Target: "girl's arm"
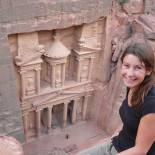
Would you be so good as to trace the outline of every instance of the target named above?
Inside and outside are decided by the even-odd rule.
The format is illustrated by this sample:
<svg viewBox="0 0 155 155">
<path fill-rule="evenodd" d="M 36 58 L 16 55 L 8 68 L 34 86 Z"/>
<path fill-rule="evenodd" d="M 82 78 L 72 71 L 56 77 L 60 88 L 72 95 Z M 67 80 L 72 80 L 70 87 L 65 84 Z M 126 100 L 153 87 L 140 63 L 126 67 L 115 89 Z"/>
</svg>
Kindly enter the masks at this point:
<svg viewBox="0 0 155 155">
<path fill-rule="evenodd" d="M 135 146 L 131 148 L 117 154 L 118 155 L 146 155 L 155 140 L 155 114 L 153 113 L 149 114 L 148 114 L 142 117 L 142 118 L 139 125 L 136 139 Z"/>
</svg>

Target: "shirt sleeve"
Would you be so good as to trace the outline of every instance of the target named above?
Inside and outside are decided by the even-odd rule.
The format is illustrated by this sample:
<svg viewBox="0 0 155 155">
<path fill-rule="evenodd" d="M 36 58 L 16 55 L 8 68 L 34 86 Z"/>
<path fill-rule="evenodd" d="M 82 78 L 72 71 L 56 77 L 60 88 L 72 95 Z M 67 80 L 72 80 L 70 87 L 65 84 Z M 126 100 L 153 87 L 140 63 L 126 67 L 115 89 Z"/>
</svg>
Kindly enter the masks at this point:
<svg viewBox="0 0 155 155">
<path fill-rule="evenodd" d="M 149 96 L 151 97 L 147 97 L 144 101 L 144 102 L 142 106 L 142 116 L 144 116 L 151 113 L 155 113 L 155 96 Z"/>
</svg>

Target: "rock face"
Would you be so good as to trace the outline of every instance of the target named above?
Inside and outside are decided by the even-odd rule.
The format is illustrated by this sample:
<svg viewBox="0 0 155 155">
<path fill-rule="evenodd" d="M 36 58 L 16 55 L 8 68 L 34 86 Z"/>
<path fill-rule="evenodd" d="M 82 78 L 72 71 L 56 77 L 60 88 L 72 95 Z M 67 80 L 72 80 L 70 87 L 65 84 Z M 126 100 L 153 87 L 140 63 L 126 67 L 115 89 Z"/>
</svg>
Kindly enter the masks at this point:
<svg viewBox="0 0 155 155">
<path fill-rule="evenodd" d="M 149 0 L 145 2 L 145 6 L 144 9 L 145 7 L 145 12 L 148 13 L 154 13 L 155 4 L 155 0 Z"/>
<path fill-rule="evenodd" d="M 26 141 L 38 136 L 45 132 L 49 132 L 58 125 L 62 127 L 66 127 L 68 122 L 73 125 L 77 122 L 83 120 L 92 120 L 109 133 L 113 133 L 120 123 L 118 116 L 118 109 L 126 93 L 126 88 L 123 86 L 120 75 L 120 55 L 126 45 L 132 41 L 139 40 L 147 38 L 154 47 L 154 17 L 153 0 L 149 0 L 145 3 L 141 0 L 131 0 L 125 3 L 117 3 L 117 1 L 103 0 L 70 0 L 52 1 L 48 0 L 32 1 L 34 0 L 20 1 L 2 0 L 0 7 L 0 102 L 0 133 L 13 135 L 19 138 L 24 135 Z M 147 11 L 150 15 L 145 14 Z"/>
<path fill-rule="evenodd" d="M 89 0 L 84 1 L 78 0 L 72 1 L 68 0 L 58 1 L 48 1 L 40 0 L 39 2 L 31 1 L 17 1 L 11 2 L 11 0 L 6 0 L 8 1 L 2 1 L 1 3 L 0 10 L 1 8 L 0 22 L 3 23 L 7 30 L 7 33 L 11 34 L 16 33 L 31 32 L 29 31 L 44 30 L 59 29 L 61 28 L 70 27 L 74 25 L 79 25 L 85 23 L 89 23 L 94 21 L 102 17 L 107 15 L 109 11 L 109 7 L 111 4 L 111 0 L 110 1 L 102 0 L 95 0 L 97 1 Z"/>
<path fill-rule="evenodd" d="M 16 155 L 24 155 L 22 147 L 20 143 L 14 138 L 5 136 L 1 136 L 0 139 L 0 154 L 3 155 L 11 155 L 9 154 Z"/>
</svg>

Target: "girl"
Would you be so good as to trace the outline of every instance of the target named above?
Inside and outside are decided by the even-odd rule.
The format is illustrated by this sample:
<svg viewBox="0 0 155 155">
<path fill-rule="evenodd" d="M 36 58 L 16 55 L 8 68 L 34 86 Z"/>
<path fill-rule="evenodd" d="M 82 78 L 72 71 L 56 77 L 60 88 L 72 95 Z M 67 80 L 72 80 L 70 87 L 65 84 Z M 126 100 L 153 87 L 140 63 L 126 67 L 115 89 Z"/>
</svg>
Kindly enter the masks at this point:
<svg viewBox="0 0 155 155">
<path fill-rule="evenodd" d="M 121 73 L 124 84 L 127 86 L 127 93 L 126 97 L 121 106 L 119 111 L 121 119 L 123 123 L 123 127 L 119 134 L 111 139 L 108 143 L 104 144 L 100 144 L 94 147 L 80 153 L 77 155 L 155 155 L 155 89 L 154 82 L 155 82 L 154 78 L 155 74 L 154 75 L 155 67 L 155 59 L 153 51 L 151 47 L 146 43 L 133 43 L 129 45 L 125 50 L 121 57 L 122 64 Z"/>
</svg>

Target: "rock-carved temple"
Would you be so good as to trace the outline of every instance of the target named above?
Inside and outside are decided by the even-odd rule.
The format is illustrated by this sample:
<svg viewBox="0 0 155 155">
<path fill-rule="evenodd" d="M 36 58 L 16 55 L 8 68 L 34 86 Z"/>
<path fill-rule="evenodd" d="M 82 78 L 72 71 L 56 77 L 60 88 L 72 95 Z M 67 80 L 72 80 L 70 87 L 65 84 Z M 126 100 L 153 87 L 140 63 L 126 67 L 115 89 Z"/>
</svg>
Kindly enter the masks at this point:
<svg viewBox="0 0 155 155">
<path fill-rule="evenodd" d="M 60 120 L 59 124 L 62 128 L 67 126 L 67 123 L 70 119 L 70 123 L 73 124 L 80 120 L 85 120 L 86 116 L 87 108 L 88 101 L 91 96 L 93 92 L 93 89 L 91 81 L 92 67 L 93 69 L 95 55 L 99 50 L 96 40 L 96 36 L 89 36 L 89 32 L 91 34 L 97 30 L 97 23 L 90 25 L 90 28 L 87 24 L 86 29 L 89 29 L 87 36 L 84 33 L 80 38 L 76 38 L 77 41 L 73 48 L 66 47 L 61 40 L 60 32 L 54 31 L 50 31 L 46 34 L 50 37 L 48 46 L 46 46 L 46 42 L 40 42 L 46 35 L 40 37 L 39 32 L 35 32 L 26 34 L 18 34 L 16 37 L 17 38 L 15 47 L 18 43 L 17 54 L 14 58 L 16 71 L 19 78 L 18 83 L 21 103 L 23 122 L 25 137 L 27 141 L 32 137 L 39 136 L 43 132 L 42 128 L 46 129 L 48 132 L 52 132 L 53 122 L 53 115 L 56 113 L 60 113 Z M 85 31 L 85 27 L 84 25 L 81 31 Z M 10 39 L 15 39 L 14 36 L 10 36 Z"/>
</svg>

